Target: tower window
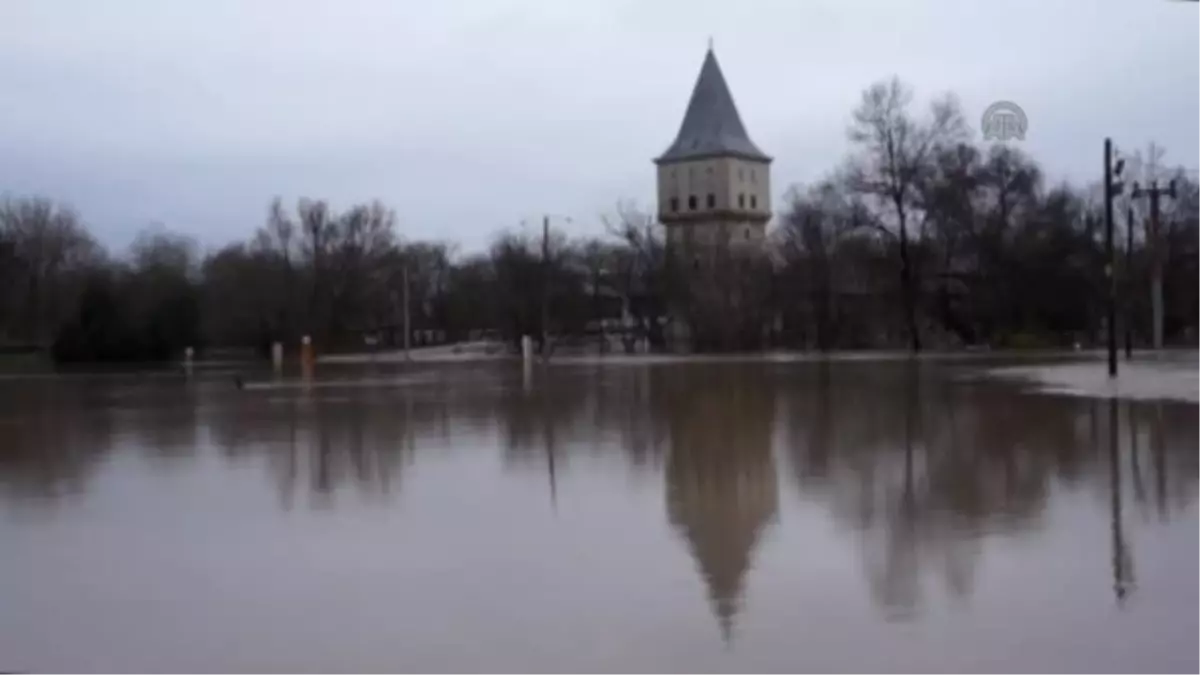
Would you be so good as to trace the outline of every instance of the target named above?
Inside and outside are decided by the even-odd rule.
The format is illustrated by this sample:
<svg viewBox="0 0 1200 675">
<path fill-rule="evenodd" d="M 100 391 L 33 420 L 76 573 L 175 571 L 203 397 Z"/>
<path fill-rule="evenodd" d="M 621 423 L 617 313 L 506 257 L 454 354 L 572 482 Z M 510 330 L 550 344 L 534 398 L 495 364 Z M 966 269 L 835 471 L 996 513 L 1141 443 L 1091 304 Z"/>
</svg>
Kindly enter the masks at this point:
<svg viewBox="0 0 1200 675">
<path fill-rule="evenodd" d="M 744 169 L 739 167 L 738 172 L 738 181 L 740 182 L 744 181 Z"/>
<path fill-rule="evenodd" d="M 739 209 L 745 208 L 745 193 L 738 193 L 738 205 Z"/>
<path fill-rule="evenodd" d="M 695 195 L 690 195 L 688 198 L 688 206 L 689 210 L 696 210 L 697 206 L 697 199 Z"/>
<path fill-rule="evenodd" d="M 679 201 L 678 197 L 670 197 L 670 208 L 671 212 L 678 212 L 679 208 Z"/>
<path fill-rule="evenodd" d="M 751 184 L 756 183 L 756 173 L 754 169 L 750 169 L 750 180 Z"/>
<path fill-rule="evenodd" d="M 716 207 L 716 203 L 715 194 L 711 193 L 707 193 L 707 208 L 711 209 Z"/>
<path fill-rule="evenodd" d="M 752 194 L 751 193 L 750 199 L 750 203 L 751 209 L 757 209 L 757 202 L 756 195 Z"/>
<path fill-rule="evenodd" d="M 749 240 L 750 238 L 750 230 L 748 227 L 744 229 L 744 239 Z"/>
</svg>

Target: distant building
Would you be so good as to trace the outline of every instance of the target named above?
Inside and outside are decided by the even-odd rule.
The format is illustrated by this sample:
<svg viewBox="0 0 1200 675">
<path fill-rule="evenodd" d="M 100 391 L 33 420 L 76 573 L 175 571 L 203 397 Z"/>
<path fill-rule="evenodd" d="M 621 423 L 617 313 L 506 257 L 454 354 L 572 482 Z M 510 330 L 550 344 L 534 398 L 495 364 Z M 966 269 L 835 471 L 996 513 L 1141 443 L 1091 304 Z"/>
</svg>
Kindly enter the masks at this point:
<svg viewBox="0 0 1200 675">
<path fill-rule="evenodd" d="M 750 244 L 756 249 L 761 247 L 770 215 L 770 166 L 772 158 L 759 149 L 748 136 L 711 46 L 706 54 L 677 136 L 668 149 L 654 160 L 657 166 L 658 218 L 665 225 L 669 244 L 693 247 L 711 247 L 718 244 L 743 248 Z"/>
<path fill-rule="evenodd" d="M 669 345 L 676 350 L 730 350 L 759 348 L 770 319 L 764 312 L 769 283 L 763 278 L 766 226 L 771 217 L 770 165 L 773 160 L 749 138 L 711 46 L 704 59 L 676 139 L 655 161 L 657 168 L 658 219 L 664 226 L 675 269 L 689 273 L 684 290 L 669 301 Z"/>
</svg>

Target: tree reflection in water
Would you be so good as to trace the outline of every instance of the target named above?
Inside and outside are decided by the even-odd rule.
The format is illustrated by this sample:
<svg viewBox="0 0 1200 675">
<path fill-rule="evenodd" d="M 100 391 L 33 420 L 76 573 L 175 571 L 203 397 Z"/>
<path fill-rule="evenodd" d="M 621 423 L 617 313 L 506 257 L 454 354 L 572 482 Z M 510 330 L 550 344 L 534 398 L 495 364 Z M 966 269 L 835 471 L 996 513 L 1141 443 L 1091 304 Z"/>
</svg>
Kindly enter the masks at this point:
<svg viewBox="0 0 1200 675">
<path fill-rule="evenodd" d="M 232 465 L 264 465 L 283 507 L 335 508 L 342 496 L 387 503 L 400 491 L 406 466 L 445 454 L 488 453 L 497 447 L 506 470 L 544 473 L 548 509 L 562 497 L 587 456 L 613 462 L 663 486 L 666 519 L 681 536 L 696 563 L 722 631 L 731 636 L 756 554 L 781 511 L 777 466 L 788 472 L 800 508 L 823 508 L 839 526 L 859 532 L 866 580 L 876 603 L 889 616 L 901 618 L 921 612 L 937 588 L 957 602 L 969 601 L 989 537 L 1018 537 L 1040 531 L 1050 501 L 1066 491 L 1095 493 L 1111 506 L 1113 590 L 1119 601 L 1134 591 L 1136 553 L 1131 528 L 1184 511 L 1194 503 L 1197 477 L 1197 406 L 1015 394 L 1011 387 L 958 380 L 949 366 L 909 363 L 790 364 L 739 363 L 605 367 L 538 364 L 527 376 L 516 363 L 439 367 L 417 386 L 284 388 L 238 391 L 225 376 L 162 376 L 0 380 L 0 501 L 33 510 L 72 504 L 113 454 L 134 448 L 154 465 L 180 470 L 211 447 Z"/>
</svg>

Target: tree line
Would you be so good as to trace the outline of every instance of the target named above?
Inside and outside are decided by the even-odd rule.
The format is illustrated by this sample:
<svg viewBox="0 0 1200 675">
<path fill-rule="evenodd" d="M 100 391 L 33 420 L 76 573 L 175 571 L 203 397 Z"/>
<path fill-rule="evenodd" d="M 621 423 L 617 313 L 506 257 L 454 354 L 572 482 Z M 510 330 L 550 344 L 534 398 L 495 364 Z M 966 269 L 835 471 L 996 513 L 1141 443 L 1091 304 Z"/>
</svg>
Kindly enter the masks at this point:
<svg viewBox="0 0 1200 675">
<path fill-rule="evenodd" d="M 700 271 L 687 264 L 690 254 L 672 247 L 652 215 L 622 204 L 605 221 L 605 236 L 573 238 L 559 228 L 535 233 L 512 228 L 497 235 L 486 251 L 465 253 L 448 241 L 406 241 L 397 230 L 395 211 L 376 201 L 338 212 L 323 200 L 301 199 L 291 208 L 275 198 L 262 225 L 249 238 L 203 253 L 192 239 L 157 226 L 142 232 L 128 250 L 117 255 L 100 246 L 75 211 L 44 197 L 14 197 L 0 202 L 0 346 L 23 344 L 49 349 L 59 361 L 154 360 L 177 358 L 186 346 L 267 348 L 275 340 L 291 345 L 308 334 L 321 350 L 361 348 L 365 337 L 386 345 L 402 345 L 406 306 L 410 340 L 447 342 L 493 335 L 515 345 L 523 334 L 534 336 L 542 349 L 595 336 L 604 325 L 621 324 L 625 349 L 640 341 L 665 349 L 674 322 L 686 324 L 694 349 L 710 351 L 774 348 L 812 349 L 998 347 L 1093 345 L 1103 333 L 1108 288 L 1101 188 L 1049 181 L 1036 161 L 1012 145 L 975 142 L 952 95 L 917 107 L 911 88 L 893 77 L 867 88 L 847 127 L 851 153 L 819 181 L 788 190 L 761 256 L 744 256 L 720 249 Z M 1176 198 L 1165 202 L 1157 243 L 1148 237 L 1146 200 L 1118 201 L 1116 210 L 1121 243 L 1132 224 L 1132 249 L 1117 256 L 1122 308 L 1138 344 L 1150 342 L 1150 265 L 1161 264 L 1167 340 L 1196 343 L 1200 189 L 1194 176 L 1180 169 L 1155 176 L 1176 181 Z"/>
</svg>

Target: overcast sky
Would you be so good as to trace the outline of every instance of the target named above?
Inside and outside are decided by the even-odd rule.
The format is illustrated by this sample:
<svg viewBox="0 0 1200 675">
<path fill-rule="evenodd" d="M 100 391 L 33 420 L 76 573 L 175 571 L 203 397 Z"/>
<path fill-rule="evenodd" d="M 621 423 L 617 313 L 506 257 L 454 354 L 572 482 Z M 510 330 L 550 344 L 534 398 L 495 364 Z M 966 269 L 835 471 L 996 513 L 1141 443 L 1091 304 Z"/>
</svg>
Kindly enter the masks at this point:
<svg viewBox="0 0 1200 675">
<path fill-rule="evenodd" d="M 1166 161 L 1194 168 L 1199 164 L 1200 88 L 1198 4 L 1165 0 L 908 1 L 688 0 L 266 1 L 4 0 L 0 5 L 0 193 L 48 195 L 75 206 L 105 244 L 122 246 L 151 221 L 191 234 L 207 246 L 245 237 L 263 221 L 270 198 L 325 197 L 337 207 L 377 197 L 396 209 L 405 237 L 457 239 L 468 249 L 481 248 L 497 230 L 548 212 L 572 217 L 566 228 L 589 234 L 621 198 L 653 206 L 653 158 L 673 140 L 710 38 L 753 141 L 776 158 L 772 175 L 777 199 L 789 184 L 814 180 L 839 163 L 847 149 L 845 126 L 864 86 L 895 73 L 915 87 L 919 101 L 946 90 L 957 92 L 976 131 L 985 106 L 998 99 L 1014 100 L 1027 112 L 1030 128 L 1023 145 L 1053 177 L 1088 183 L 1099 175 L 1104 135 L 1131 149 L 1154 140 L 1168 149 Z"/>
</svg>

